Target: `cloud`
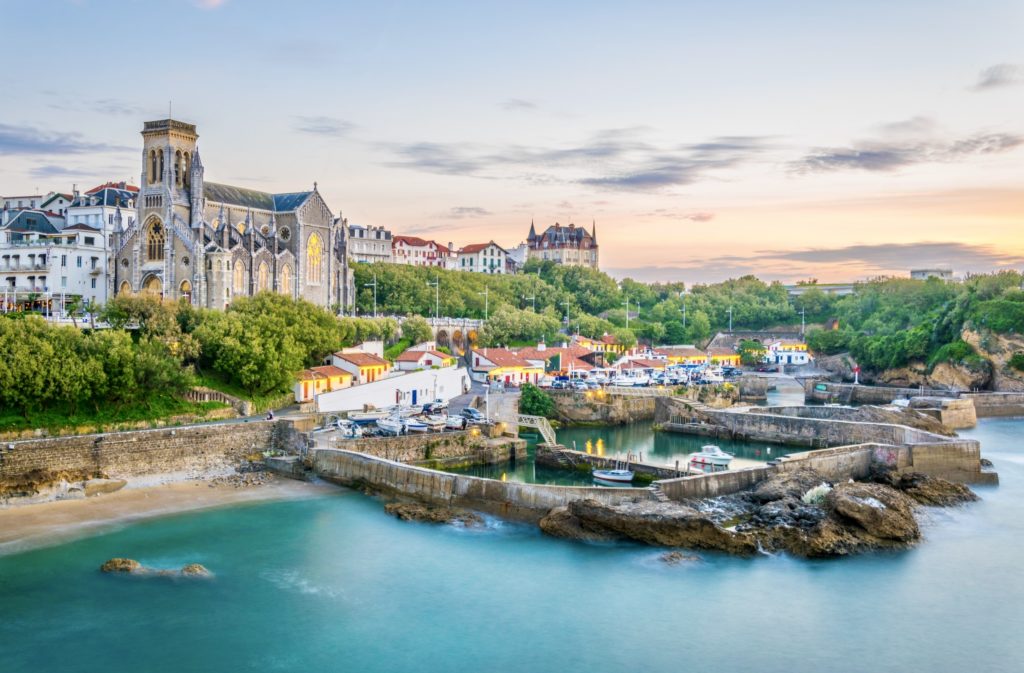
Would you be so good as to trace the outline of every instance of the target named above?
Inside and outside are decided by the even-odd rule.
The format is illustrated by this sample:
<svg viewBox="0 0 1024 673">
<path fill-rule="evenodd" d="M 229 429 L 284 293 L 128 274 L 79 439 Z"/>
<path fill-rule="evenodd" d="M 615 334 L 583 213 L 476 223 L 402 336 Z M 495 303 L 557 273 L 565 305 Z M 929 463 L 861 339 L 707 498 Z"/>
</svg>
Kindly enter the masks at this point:
<svg viewBox="0 0 1024 673">
<path fill-rule="evenodd" d="M 768 148 L 764 137 L 734 136 L 714 138 L 705 143 L 659 147 L 643 140 L 649 129 L 640 127 L 601 130 L 580 142 L 559 146 L 544 147 L 517 145 L 489 146 L 471 143 L 441 143 L 423 142 L 400 144 L 382 144 L 381 148 L 395 157 L 384 165 L 438 174 L 464 176 L 487 179 L 514 179 L 536 184 L 579 184 L 603 190 L 634 191 L 658 191 L 708 178 L 708 172 L 739 165 Z"/>
<path fill-rule="evenodd" d="M 877 172 L 886 172 L 921 163 L 947 163 L 965 160 L 976 156 L 1000 153 L 1012 150 L 1024 143 L 1024 136 L 1007 133 L 978 134 L 959 140 L 930 140 L 910 139 L 906 141 L 865 141 L 848 147 L 832 148 L 819 148 L 790 164 L 791 171 L 799 174 L 827 172 L 850 169 Z"/>
<path fill-rule="evenodd" d="M 510 111 L 529 111 L 537 109 L 538 105 L 534 102 L 529 100 L 516 98 L 508 98 L 499 105 L 502 109 Z"/>
<path fill-rule="evenodd" d="M 686 220 L 699 223 L 703 223 L 713 220 L 715 216 L 714 213 L 702 211 L 678 211 L 667 208 L 659 208 L 640 214 L 640 217 L 657 217 L 675 220 Z"/>
<path fill-rule="evenodd" d="M 30 155 L 71 154 L 91 152 L 122 151 L 132 148 L 87 142 L 82 140 L 78 133 L 53 133 L 30 127 L 9 125 L 0 123 L 0 155 L 7 154 Z"/>
<path fill-rule="evenodd" d="M 49 107 L 53 109 L 77 112 L 84 108 L 103 115 L 113 115 L 140 116 L 144 111 L 141 106 L 129 103 L 118 99 L 110 98 L 95 99 L 91 100 L 78 98 L 73 105 L 66 103 L 67 98 L 67 92 L 62 93 L 52 92 L 43 92 L 47 95 L 51 95 L 58 98 L 58 102 L 50 103 Z"/>
<path fill-rule="evenodd" d="M 325 116 L 298 116 L 294 118 L 293 129 L 302 133 L 331 137 L 342 137 L 348 135 L 355 126 L 350 122 L 337 118 Z"/>
<path fill-rule="evenodd" d="M 439 216 L 451 219 L 459 219 L 485 217 L 493 214 L 492 212 L 482 207 L 474 206 L 460 206 L 453 207 L 446 213 Z"/>
<path fill-rule="evenodd" d="M 1024 265 L 1024 255 L 1006 252 L 992 246 L 966 244 L 957 242 L 925 242 L 899 244 L 859 244 L 834 248 L 809 248 L 790 250 L 758 250 L 751 256 L 727 255 L 689 260 L 676 265 L 607 269 L 615 277 L 629 277 L 643 281 L 658 281 L 715 282 L 750 274 L 757 275 L 760 279 L 793 282 L 809 275 L 820 276 L 825 268 L 835 282 L 844 281 L 852 282 L 879 275 L 908 275 L 911 268 L 940 266 L 953 268 L 960 272 L 987 272 Z"/>
<path fill-rule="evenodd" d="M 1024 65 L 1005 63 L 990 66 L 979 73 L 978 80 L 968 89 L 978 92 L 1009 86 L 1024 84 Z"/>
<path fill-rule="evenodd" d="M 202 9 L 212 10 L 226 4 L 227 0 L 193 0 L 193 4 L 198 7 Z"/>
</svg>

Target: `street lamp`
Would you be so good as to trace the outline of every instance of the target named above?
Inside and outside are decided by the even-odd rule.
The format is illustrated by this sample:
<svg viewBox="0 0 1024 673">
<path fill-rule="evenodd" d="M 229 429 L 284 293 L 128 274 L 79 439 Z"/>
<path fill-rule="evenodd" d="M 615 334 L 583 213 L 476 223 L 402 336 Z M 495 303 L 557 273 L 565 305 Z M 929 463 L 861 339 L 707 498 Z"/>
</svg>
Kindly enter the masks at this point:
<svg viewBox="0 0 1024 673">
<path fill-rule="evenodd" d="M 373 304 L 374 308 L 373 313 L 375 319 L 377 316 L 377 288 L 378 286 L 376 274 L 374 272 L 373 277 L 373 282 L 364 284 L 364 287 L 373 287 Z"/>
<path fill-rule="evenodd" d="M 533 312 L 536 312 L 536 295 L 531 296 L 527 297 L 528 296 L 523 295 L 523 299 L 526 300 L 530 300 L 532 303 L 532 308 Z"/>
<path fill-rule="evenodd" d="M 569 301 L 568 301 L 560 303 L 566 308 L 565 319 L 565 320 L 567 327 L 570 319 L 569 311 L 569 308 L 571 304 Z"/>
<path fill-rule="evenodd" d="M 428 280 L 427 285 L 435 288 L 435 319 L 439 320 L 439 274 L 435 274 L 435 280 L 432 282 Z"/>
<path fill-rule="evenodd" d="M 626 329 L 629 329 L 629 305 L 628 296 L 627 296 L 624 303 L 626 311 L 625 312 L 626 325 Z"/>
<path fill-rule="evenodd" d="M 489 313 L 489 286 L 485 285 L 485 291 L 476 293 L 479 295 L 483 295 L 485 298 L 485 323 L 488 319 Z"/>
<path fill-rule="evenodd" d="M 733 329 L 733 308 L 734 307 L 730 306 L 727 311 L 729 315 L 729 332 L 732 333 Z"/>
</svg>

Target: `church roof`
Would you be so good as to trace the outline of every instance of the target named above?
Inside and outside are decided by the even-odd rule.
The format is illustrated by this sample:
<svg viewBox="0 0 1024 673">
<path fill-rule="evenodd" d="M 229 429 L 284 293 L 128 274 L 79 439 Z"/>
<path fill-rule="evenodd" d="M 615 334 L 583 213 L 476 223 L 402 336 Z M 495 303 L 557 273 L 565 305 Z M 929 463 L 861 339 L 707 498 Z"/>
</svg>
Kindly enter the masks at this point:
<svg viewBox="0 0 1024 673">
<path fill-rule="evenodd" d="M 273 194 L 256 190 L 209 182 L 204 182 L 203 191 L 206 198 L 213 202 L 275 212 L 288 212 L 293 211 L 300 207 L 313 191 L 278 194 Z"/>
<path fill-rule="evenodd" d="M 531 247 L 538 247 L 546 242 L 549 247 L 581 247 L 582 242 L 587 241 L 591 247 L 596 245 L 594 238 L 583 226 L 578 227 L 574 224 L 563 226 L 556 222 L 555 225 L 549 227 L 541 234 L 528 237 Z M 531 234 L 534 226 L 531 222 Z"/>
<path fill-rule="evenodd" d="M 54 222 L 53 219 L 58 219 L 58 223 L 63 225 L 63 217 L 55 218 L 48 217 L 44 212 L 36 210 L 30 210 L 26 209 L 18 212 L 7 224 L 4 228 L 14 232 L 37 232 L 43 234 L 51 234 L 58 233 L 60 229 Z"/>
</svg>

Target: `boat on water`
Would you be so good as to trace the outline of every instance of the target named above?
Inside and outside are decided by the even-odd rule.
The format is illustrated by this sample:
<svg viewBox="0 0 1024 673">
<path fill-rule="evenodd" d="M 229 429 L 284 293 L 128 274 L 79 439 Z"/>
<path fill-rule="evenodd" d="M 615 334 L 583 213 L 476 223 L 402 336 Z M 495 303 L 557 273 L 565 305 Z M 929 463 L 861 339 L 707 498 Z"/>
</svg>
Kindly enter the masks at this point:
<svg viewBox="0 0 1024 673">
<path fill-rule="evenodd" d="M 689 461 L 690 465 L 701 471 L 723 471 L 728 469 L 729 465 L 734 458 L 733 454 L 722 451 L 719 446 L 711 445 L 705 445 L 700 452 L 691 455 Z"/>
<path fill-rule="evenodd" d="M 393 417 L 385 417 L 377 420 L 376 424 L 382 433 L 396 436 L 402 434 L 406 429 L 406 425 L 401 418 Z"/>
<path fill-rule="evenodd" d="M 597 482 L 603 482 L 620 485 L 625 484 L 630 484 L 635 476 L 633 470 L 623 469 L 614 469 L 610 470 L 592 470 L 593 479 Z"/>
</svg>

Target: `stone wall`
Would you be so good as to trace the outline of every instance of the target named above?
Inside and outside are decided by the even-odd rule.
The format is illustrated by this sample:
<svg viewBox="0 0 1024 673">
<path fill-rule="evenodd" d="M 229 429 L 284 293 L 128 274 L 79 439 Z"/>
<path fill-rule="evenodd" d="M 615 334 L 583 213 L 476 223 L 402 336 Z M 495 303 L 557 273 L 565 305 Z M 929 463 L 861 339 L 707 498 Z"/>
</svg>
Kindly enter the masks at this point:
<svg viewBox="0 0 1024 673">
<path fill-rule="evenodd" d="M 972 399 L 975 406 L 977 418 L 991 417 L 1024 416 L 1024 393 L 963 393 L 960 397 Z"/>
<path fill-rule="evenodd" d="M 403 495 L 434 504 L 471 508 L 508 518 L 536 522 L 551 509 L 579 499 L 594 499 L 609 505 L 625 502 L 651 499 L 652 491 L 648 488 L 621 488 L 575 487 L 507 482 L 427 469 L 350 451 L 327 449 L 317 449 L 312 452 L 312 461 L 315 472 L 326 480 L 348 486 L 368 485 L 383 492 Z"/>
<path fill-rule="evenodd" d="M 159 473 L 206 470 L 231 464 L 247 455 L 275 447 L 275 431 L 280 438 L 291 437 L 284 426 L 289 426 L 286 421 L 252 421 L 247 423 L 217 424 L 17 441 L 0 444 L 0 495 L 20 492 L 25 484 L 46 482 L 46 475 L 92 476 L 99 475 L 120 478 Z"/>
<path fill-rule="evenodd" d="M 555 392 L 551 394 L 560 421 L 567 423 L 623 424 L 654 419 L 656 397 L 631 396 L 608 394 L 601 391 Z"/>
<path fill-rule="evenodd" d="M 499 438 L 491 439 L 479 432 L 469 431 L 456 432 L 415 434 L 393 437 L 378 437 L 333 441 L 328 448 L 360 453 L 403 463 L 414 463 L 426 461 L 455 462 L 467 462 L 482 464 L 525 458 L 525 441 L 517 438 Z"/>
<path fill-rule="evenodd" d="M 816 379 L 803 379 L 801 382 L 804 387 L 806 400 L 822 402 L 837 402 L 845 404 L 888 404 L 897 399 L 907 399 L 911 397 L 925 395 L 955 398 L 959 394 L 953 391 L 923 388 L 907 388 L 826 382 Z"/>
</svg>

